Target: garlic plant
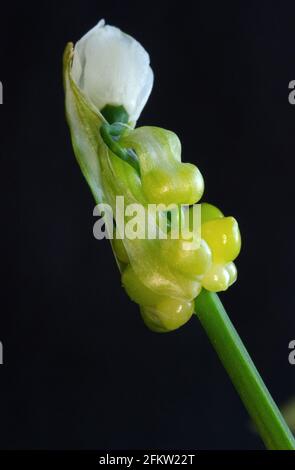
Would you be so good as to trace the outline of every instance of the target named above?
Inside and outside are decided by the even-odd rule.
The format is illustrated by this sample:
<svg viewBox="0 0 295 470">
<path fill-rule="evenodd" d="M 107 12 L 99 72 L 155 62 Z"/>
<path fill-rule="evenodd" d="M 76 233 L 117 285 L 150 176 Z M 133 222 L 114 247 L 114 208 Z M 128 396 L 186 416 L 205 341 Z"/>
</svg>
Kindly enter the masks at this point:
<svg viewBox="0 0 295 470">
<path fill-rule="evenodd" d="M 105 25 L 103 19 L 74 45 L 69 43 L 64 52 L 64 80 L 66 113 L 76 157 L 97 203 L 106 203 L 114 210 L 117 197 L 123 196 L 127 205 L 140 204 L 146 216 L 149 205 L 159 205 L 152 228 L 148 223 L 148 228 L 157 229 L 163 222 L 167 230 L 167 238 L 123 237 L 117 222 L 112 246 L 120 271 L 123 285 L 130 298 L 138 304 L 146 326 L 157 332 L 171 331 L 186 323 L 191 317 L 194 311 L 202 324 L 267 447 L 273 449 L 295 449 L 294 440 L 226 313 L 216 293 L 225 290 L 236 281 L 237 273 L 234 261 L 240 252 L 241 242 L 237 221 L 232 217 L 224 216 L 220 210 L 211 204 L 201 202 L 201 218 L 200 235 L 188 216 L 203 197 L 204 182 L 198 167 L 181 161 L 181 143 L 173 132 L 156 127 L 135 127 L 136 123 L 152 89 L 153 75 L 148 54 L 136 40 L 112 26 Z M 181 236 L 173 237 L 176 222 L 190 234 L 188 238 Z M 188 243 L 200 239 L 197 248 L 188 249 Z"/>
</svg>

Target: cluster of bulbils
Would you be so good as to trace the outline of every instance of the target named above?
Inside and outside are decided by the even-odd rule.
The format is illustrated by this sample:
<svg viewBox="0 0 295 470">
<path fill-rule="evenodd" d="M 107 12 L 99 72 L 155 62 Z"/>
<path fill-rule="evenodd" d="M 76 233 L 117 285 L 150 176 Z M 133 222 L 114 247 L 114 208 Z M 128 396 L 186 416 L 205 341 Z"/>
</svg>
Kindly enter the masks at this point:
<svg viewBox="0 0 295 470">
<path fill-rule="evenodd" d="M 161 332 L 174 330 L 188 321 L 194 312 L 194 300 L 203 288 L 216 292 L 226 290 L 237 279 L 237 271 L 233 261 L 240 252 L 241 242 L 238 225 L 234 217 L 226 217 L 216 206 L 206 203 L 201 203 L 201 243 L 197 249 L 186 250 L 187 239 L 173 239 L 167 233 L 167 239 L 155 240 L 138 240 L 137 245 L 142 243 L 142 250 L 137 254 L 143 258 L 134 261 L 132 245 L 135 241 L 115 239 L 113 245 L 114 252 L 121 264 L 122 283 L 129 297 L 140 305 L 141 314 L 146 324 L 155 331 Z M 138 202 L 145 204 L 176 204 L 179 208 L 181 223 L 190 223 L 193 217 L 182 217 L 184 209 L 181 205 L 191 206 L 200 200 L 203 194 L 204 186 L 202 175 L 196 166 L 188 163 L 182 163 L 180 158 L 181 148 L 178 137 L 172 132 L 153 127 L 144 127 L 126 132 L 119 142 L 122 147 L 135 149 L 139 161 L 140 177 L 133 168 L 129 169 L 129 189 Z M 150 257 L 150 263 L 145 263 L 144 257 Z M 144 264 L 145 273 L 141 273 Z"/>
<path fill-rule="evenodd" d="M 181 224 L 189 223 L 184 216 L 182 205 L 192 206 L 200 201 L 204 190 L 203 178 L 197 167 L 191 164 L 181 162 L 181 146 L 178 137 L 172 132 L 155 127 L 145 127 L 133 128 L 150 94 L 153 83 L 153 73 L 149 64 L 149 55 L 137 41 L 117 28 L 107 25 L 102 20 L 73 47 L 71 43 L 67 45 L 64 56 L 64 80 L 66 99 L 66 112 L 71 134 L 73 146 L 79 164 L 97 202 L 106 202 L 111 205 L 115 214 L 116 196 L 124 196 L 125 204 L 139 203 L 145 208 L 150 204 L 176 204 L 178 217 Z M 140 305 L 140 310 L 145 323 L 154 331 L 162 332 L 174 330 L 188 321 L 194 311 L 194 300 L 203 288 L 216 292 L 225 290 L 236 280 L 237 274 L 233 261 L 239 253 L 241 242 L 237 221 L 232 217 L 225 217 L 218 208 L 210 204 L 201 203 L 201 242 L 199 248 L 194 250 L 185 250 L 185 239 L 166 238 L 124 239 L 116 238 L 111 242 L 122 276 L 122 283 L 130 298 Z M 111 120 L 103 112 L 109 104 L 123 109 L 128 117 L 128 125 L 119 119 Z M 158 220 L 163 216 L 159 210 Z M 116 120 L 120 124 L 111 126 Z"/>
</svg>

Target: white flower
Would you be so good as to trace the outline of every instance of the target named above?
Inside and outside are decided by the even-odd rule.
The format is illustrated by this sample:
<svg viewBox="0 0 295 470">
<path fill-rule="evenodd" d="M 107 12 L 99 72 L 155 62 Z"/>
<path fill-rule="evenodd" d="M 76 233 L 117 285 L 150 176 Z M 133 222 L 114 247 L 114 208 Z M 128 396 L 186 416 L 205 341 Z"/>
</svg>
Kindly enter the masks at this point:
<svg viewBox="0 0 295 470">
<path fill-rule="evenodd" d="M 128 113 L 131 122 L 135 122 L 138 118 L 149 97 L 153 84 L 153 73 L 150 64 L 149 55 L 139 42 L 116 27 L 105 25 L 105 21 L 101 20 L 98 24 L 79 40 L 75 45 L 72 69 L 72 77 L 80 88 L 95 107 L 100 110 L 107 104 L 118 105 L 123 105 Z"/>
</svg>

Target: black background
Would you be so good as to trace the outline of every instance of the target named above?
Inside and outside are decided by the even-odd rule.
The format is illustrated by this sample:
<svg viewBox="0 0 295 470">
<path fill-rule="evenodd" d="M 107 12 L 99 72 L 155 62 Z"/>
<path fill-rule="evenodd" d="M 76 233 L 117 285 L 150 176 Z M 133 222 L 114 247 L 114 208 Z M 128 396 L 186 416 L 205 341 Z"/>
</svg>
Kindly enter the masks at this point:
<svg viewBox="0 0 295 470">
<path fill-rule="evenodd" d="M 243 239 L 243 249 L 238 260 L 239 281 L 221 297 L 232 319 L 276 400 L 281 405 L 294 394 L 294 367 L 288 363 L 288 344 L 294 337 L 294 129 L 295 107 L 288 103 L 288 83 L 295 78 L 294 43 L 294 2 L 263 1 L 225 2 L 83 1 L 65 2 L 12 2 L 1 6 L 0 77 L 4 90 L 4 104 L 0 106 L 1 124 L 1 220 L 3 280 L 1 286 L 0 338 L 4 349 L 4 365 L 0 366 L 0 448 L 88 449 L 168 448 L 223 449 L 259 449 L 264 447 L 251 428 L 248 417 L 196 318 L 177 331 L 166 335 L 156 335 L 144 327 L 136 305 L 130 302 L 120 285 L 120 277 L 107 241 L 96 241 L 92 234 L 94 201 L 75 161 L 64 116 L 61 59 L 66 41 L 76 41 L 102 17 L 137 38 L 150 53 L 155 79 L 153 92 L 138 124 L 158 125 L 175 131 L 183 143 L 183 160 L 197 163 L 206 181 L 205 200 L 216 204 L 239 221 Z"/>
</svg>

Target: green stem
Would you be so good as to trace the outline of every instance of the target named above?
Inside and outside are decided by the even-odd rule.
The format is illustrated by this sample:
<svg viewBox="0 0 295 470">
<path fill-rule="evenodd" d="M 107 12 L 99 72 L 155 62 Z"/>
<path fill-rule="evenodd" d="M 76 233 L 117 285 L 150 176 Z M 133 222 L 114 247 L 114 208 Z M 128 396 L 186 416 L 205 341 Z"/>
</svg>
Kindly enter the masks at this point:
<svg viewBox="0 0 295 470">
<path fill-rule="evenodd" d="M 100 128 L 100 133 L 102 138 L 104 142 L 114 154 L 124 161 L 131 165 L 137 172 L 140 176 L 140 169 L 139 162 L 135 153 L 130 149 L 126 149 L 121 147 L 121 146 L 113 137 L 120 134 L 120 130 L 122 130 L 122 126 L 121 123 L 115 123 L 111 125 L 107 124 L 102 124 Z"/>
<path fill-rule="evenodd" d="M 206 291 L 204 288 L 195 301 L 196 313 L 199 319 L 239 395 L 246 408 L 267 448 L 273 450 L 295 450 L 295 440 L 281 414 L 277 406 L 273 400 L 256 368 L 226 312 L 217 294 Z"/>
</svg>

